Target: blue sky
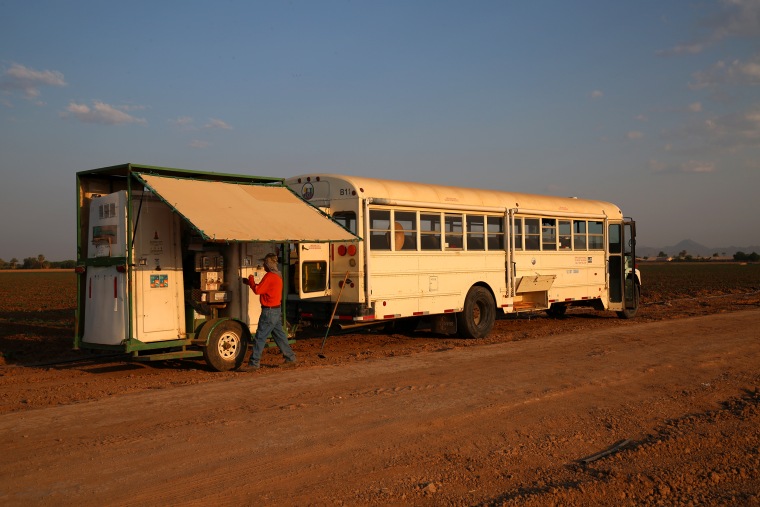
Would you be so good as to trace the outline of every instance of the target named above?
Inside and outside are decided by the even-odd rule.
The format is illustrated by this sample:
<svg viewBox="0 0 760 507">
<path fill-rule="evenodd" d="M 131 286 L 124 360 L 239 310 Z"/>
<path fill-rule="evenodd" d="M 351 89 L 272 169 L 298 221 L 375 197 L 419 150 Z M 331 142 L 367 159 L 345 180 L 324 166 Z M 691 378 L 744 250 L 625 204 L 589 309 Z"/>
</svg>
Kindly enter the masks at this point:
<svg viewBox="0 0 760 507">
<path fill-rule="evenodd" d="M 568 195 L 613 201 L 638 222 L 639 245 L 662 247 L 687 238 L 712 247 L 760 245 L 760 0 L 526 1 L 158 1 L 144 2 L 0 0 L 0 259 L 45 255 L 50 260 L 75 259 L 75 172 L 129 162 L 189 169 L 283 177 L 317 171 L 556 195 Z"/>
</svg>

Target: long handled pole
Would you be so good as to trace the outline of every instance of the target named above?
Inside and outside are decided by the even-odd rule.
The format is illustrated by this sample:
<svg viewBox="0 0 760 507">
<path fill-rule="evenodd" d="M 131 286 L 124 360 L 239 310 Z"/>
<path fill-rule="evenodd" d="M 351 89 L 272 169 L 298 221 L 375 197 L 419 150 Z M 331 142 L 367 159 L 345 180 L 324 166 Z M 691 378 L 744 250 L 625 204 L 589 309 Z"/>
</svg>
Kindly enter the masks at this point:
<svg viewBox="0 0 760 507">
<path fill-rule="evenodd" d="M 328 336 L 331 325 L 333 320 L 345 285 L 348 279 L 349 274 L 348 270 L 345 275 L 344 279 L 340 287 L 340 290 L 330 318 L 324 338 L 321 346 L 320 353 L 317 355 L 321 358 L 326 358 L 322 353 Z"/>
</svg>

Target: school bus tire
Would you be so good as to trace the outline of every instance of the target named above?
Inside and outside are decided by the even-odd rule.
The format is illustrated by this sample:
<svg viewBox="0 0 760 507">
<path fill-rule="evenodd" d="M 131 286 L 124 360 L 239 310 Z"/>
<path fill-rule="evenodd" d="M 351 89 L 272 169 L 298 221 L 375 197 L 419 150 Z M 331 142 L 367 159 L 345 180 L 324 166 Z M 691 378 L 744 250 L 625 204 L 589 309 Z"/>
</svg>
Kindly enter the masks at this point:
<svg viewBox="0 0 760 507">
<path fill-rule="evenodd" d="M 457 327 L 459 335 L 464 338 L 481 338 L 487 336 L 494 324 L 495 320 L 495 303 L 491 294 L 486 288 L 479 286 L 472 286 L 465 299 L 463 310 L 457 314 Z"/>
<path fill-rule="evenodd" d="M 562 318 L 565 316 L 568 306 L 564 303 L 553 303 L 546 311 L 547 315 L 553 318 Z"/>
<path fill-rule="evenodd" d="M 419 322 L 419 317 L 407 317 L 409 318 L 394 319 L 386 323 L 384 327 L 384 332 L 390 334 L 395 333 L 405 335 L 410 335 L 417 329 Z"/>
<path fill-rule="evenodd" d="M 243 362 L 247 348 L 247 341 L 240 325 L 236 322 L 227 320 L 217 324 L 210 332 L 207 345 L 204 348 L 204 358 L 207 364 L 213 369 L 220 372 L 235 369 L 241 366 Z"/>
<path fill-rule="evenodd" d="M 634 300 L 635 304 L 633 309 L 625 309 L 617 312 L 618 317 L 622 319 L 632 319 L 637 315 L 640 303 L 640 288 L 639 284 L 634 282 L 633 293 Z"/>
</svg>

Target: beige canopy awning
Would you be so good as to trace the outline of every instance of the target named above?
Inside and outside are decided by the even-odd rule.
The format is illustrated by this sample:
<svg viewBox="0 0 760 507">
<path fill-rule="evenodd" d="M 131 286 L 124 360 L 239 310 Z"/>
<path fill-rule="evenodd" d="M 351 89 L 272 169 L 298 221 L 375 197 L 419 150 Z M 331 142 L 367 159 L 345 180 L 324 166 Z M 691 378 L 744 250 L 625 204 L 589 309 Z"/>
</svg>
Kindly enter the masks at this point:
<svg viewBox="0 0 760 507">
<path fill-rule="evenodd" d="M 284 186 L 257 185 L 170 177 L 142 173 L 137 175 L 149 188 L 195 227 L 206 239 L 214 241 L 240 241 L 283 242 L 298 241 L 317 242 L 340 241 L 355 241 L 360 239 L 335 222 L 319 210 L 301 199 Z"/>
</svg>

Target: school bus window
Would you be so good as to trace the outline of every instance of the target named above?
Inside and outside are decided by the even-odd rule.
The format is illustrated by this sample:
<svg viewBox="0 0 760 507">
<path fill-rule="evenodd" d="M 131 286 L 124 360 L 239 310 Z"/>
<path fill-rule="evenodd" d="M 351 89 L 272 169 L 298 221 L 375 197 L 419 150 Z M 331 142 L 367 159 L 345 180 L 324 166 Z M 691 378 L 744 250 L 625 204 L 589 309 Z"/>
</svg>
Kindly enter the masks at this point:
<svg viewBox="0 0 760 507">
<path fill-rule="evenodd" d="M 558 225 L 559 231 L 559 245 L 560 249 L 567 250 L 572 248 L 571 221 L 567 220 L 560 220 Z"/>
<path fill-rule="evenodd" d="M 557 250 L 557 240 L 556 219 L 544 218 L 542 221 L 542 250 Z"/>
<path fill-rule="evenodd" d="M 536 218 L 526 218 L 524 221 L 525 229 L 524 233 L 525 237 L 525 250 L 540 250 L 540 220 Z"/>
<path fill-rule="evenodd" d="M 504 250 L 504 221 L 503 217 L 487 217 L 488 237 L 488 250 Z"/>
<path fill-rule="evenodd" d="M 485 227 L 484 216 L 480 215 L 466 215 L 467 229 L 467 249 L 479 251 L 485 250 Z"/>
<path fill-rule="evenodd" d="M 394 211 L 394 222 L 396 250 L 417 250 L 417 231 L 416 227 L 417 221 L 417 212 L 413 211 Z"/>
<path fill-rule="evenodd" d="M 356 234 L 356 213 L 352 211 L 341 211 L 334 213 L 332 217 L 335 221 L 354 234 Z"/>
<path fill-rule="evenodd" d="M 590 250 L 604 250 L 604 226 L 603 222 L 599 221 L 588 221 L 588 246 Z"/>
<path fill-rule="evenodd" d="M 370 248 L 373 250 L 390 250 L 390 210 L 370 210 Z"/>
<path fill-rule="evenodd" d="M 621 253 L 622 249 L 621 228 L 619 224 L 610 224 L 608 228 L 609 253 Z"/>
<path fill-rule="evenodd" d="M 462 249 L 463 243 L 463 226 L 462 215 L 446 214 L 445 217 L 445 237 L 446 249 Z"/>
<path fill-rule="evenodd" d="M 574 220 L 573 223 L 573 234 L 574 250 L 587 250 L 586 227 L 586 221 L 580 220 Z"/>
<path fill-rule="evenodd" d="M 522 219 L 514 219 L 514 228 L 513 232 L 515 245 L 515 250 L 523 250 L 523 234 Z"/>
<path fill-rule="evenodd" d="M 420 213 L 420 232 L 421 250 L 434 251 L 441 251 L 441 218 L 440 214 L 432 214 Z"/>
</svg>

